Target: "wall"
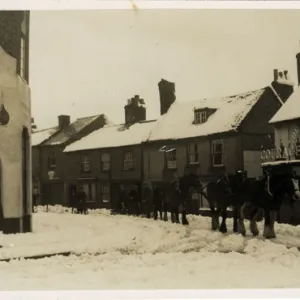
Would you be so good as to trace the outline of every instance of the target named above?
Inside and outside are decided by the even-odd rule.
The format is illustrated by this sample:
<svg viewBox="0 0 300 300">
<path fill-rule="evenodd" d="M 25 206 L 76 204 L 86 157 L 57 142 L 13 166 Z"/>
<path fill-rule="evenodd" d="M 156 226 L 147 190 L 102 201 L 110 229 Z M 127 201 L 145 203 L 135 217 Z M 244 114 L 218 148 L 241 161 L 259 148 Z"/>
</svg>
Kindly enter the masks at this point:
<svg viewBox="0 0 300 300">
<path fill-rule="evenodd" d="M 243 158 L 240 137 L 237 135 L 231 135 L 226 134 L 219 136 L 214 136 L 195 139 L 178 140 L 173 142 L 167 142 L 163 141 L 144 145 L 144 180 L 163 181 L 163 171 L 165 167 L 165 156 L 163 152 L 158 151 L 163 145 L 176 146 L 177 162 L 177 173 L 179 176 L 183 176 L 188 165 L 187 148 L 188 143 L 195 142 L 198 144 L 199 158 L 199 175 L 203 177 L 209 177 L 218 176 L 218 174 L 226 169 L 229 173 L 235 172 L 237 168 L 243 168 Z M 212 167 L 211 140 L 223 138 L 224 142 L 224 163 L 225 167 Z M 193 165 L 190 170 L 194 169 Z"/>
<path fill-rule="evenodd" d="M 32 177 L 39 177 L 40 173 L 40 156 L 41 152 L 39 147 L 35 146 L 36 147 L 32 147 Z"/>
<path fill-rule="evenodd" d="M 111 154 L 111 177 L 112 181 L 141 181 L 142 175 L 142 155 L 141 146 L 139 145 L 134 145 L 136 146 L 126 147 L 114 148 L 110 150 Z M 123 171 L 123 156 L 125 151 L 131 151 L 133 152 L 134 164 L 134 168 L 133 170 Z"/>
<path fill-rule="evenodd" d="M 292 140 L 292 135 L 294 131 L 297 127 L 300 127 L 300 120 L 291 120 L 282 123 L 274 124 L 275 140 L 275 146 L 278 147 L 280 146 L 280 140 L 282 140 L 283 144 L 288 147 L 288 143 Z"/>
<path fill-rule="evenodd" d="M 268 122 L 276 113 L 282 106 L 277 98 L 271 88 L 267 87 L 260 100 L 257 102 L 241 124 L 241 132 L 245 134 L 249 133 L 254 134 L 252 133 L 259 134 L 273 134 L 273 126 Z"/>
<path fill-rule="evenodd" d="M 22 146 L 22 131 L 24 126 L 28 128 L 29 134 L 31 136 L 31 118 L 30 95 L 30 90 L 28 86 L 16 73 L 16 60 L 9 55 L 0 47 L 0 89 L 3 93 L 4 99 L 0 100 L 5 106 L 10 115 L 10 122 L 4 126 L 0 126 L 1 145 L 0 150 L 0 156 L 2 164 L 2 185 L 1 194 L 4 218 L 2 226 L 5 232 L 22 232 L 26 229 L 24 227 L 31 229 L 31 151 L 29 146 L 28 168 L 27 170 L 28 184 L 27 197 L 29 200 L 26 209 L 28 214 L 24 216 L 22 204 Z M 28 223 L 27 225 L 23 223 L 23 219 L 26 219 Z"/>
</svg>

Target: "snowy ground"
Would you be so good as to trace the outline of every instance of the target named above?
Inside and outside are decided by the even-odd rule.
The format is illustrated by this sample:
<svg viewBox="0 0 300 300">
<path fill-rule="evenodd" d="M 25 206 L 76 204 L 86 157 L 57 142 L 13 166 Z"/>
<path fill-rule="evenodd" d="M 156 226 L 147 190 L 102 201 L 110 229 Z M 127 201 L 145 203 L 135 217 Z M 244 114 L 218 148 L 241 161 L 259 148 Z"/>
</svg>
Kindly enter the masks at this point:
<svg viewBox="0 0 300 300">
<path fill-rule="evenodd" d="M 257 238 L 244 237 L 234 234 L 223 235 L 217 232 L 210 232 L 210 219 L 198 216 L 189 216 L 190 225 L 186 227 L 175 224 L 127 216 L 113 216 L 104 210 L 95 211 L 88 215 L 73 215 L 65 212 L 60 208 L 53 208 L 52 212 L 37 212 L 33 218 L 34 233 L 13 235 L 0 235 L 0 244 L 4 246 L 0 251 L 0 258 L 6 258 L 69 251 L 75 254 L 67 257 L 59 256 L 35 260 L 15 260 L 8 262 L 0 262 L 0 290 L 80 289 L 155 289 L 248 288 L 300 288 L 300 253 L 295 246 L 300 247 L 300 227 L 276 224 L 277 243 Z M 228 228 L 232 230 L 232 222 L 228 219 Z"/>
</svg>

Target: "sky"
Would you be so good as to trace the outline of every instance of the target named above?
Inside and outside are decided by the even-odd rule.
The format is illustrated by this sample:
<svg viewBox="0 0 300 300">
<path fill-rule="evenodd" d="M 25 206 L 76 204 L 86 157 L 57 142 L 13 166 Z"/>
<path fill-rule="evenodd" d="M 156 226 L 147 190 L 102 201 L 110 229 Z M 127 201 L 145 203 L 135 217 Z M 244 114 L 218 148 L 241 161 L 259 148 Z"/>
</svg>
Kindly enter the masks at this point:
<svg viewBox="0 0 300 300">
<path fill-rule="evenodd" d="M 158 118 L 160 107 L 159 103 L 158 82 L 163 78 L 176 84 L 176 101 L 190 101 L 204 98 L 237 94 L 268 86 L 273 78 L 273 69 L 288 69 L 291 78 L 297 83 L 295 54 L 300 51 L 300 10 L 162 10 L 143 10 L 32 11 L 30 30 L 30 82 L 32 97 L 32 114 L 39 129 L 57 125 L 57 115 L 68 114 L 72 119 L 104 113 L 114 123 L 124 123 L 124 106 L 129 98 L 138 95 L 145 100 L 147 107 L 147 120 Z"/>
</svg>

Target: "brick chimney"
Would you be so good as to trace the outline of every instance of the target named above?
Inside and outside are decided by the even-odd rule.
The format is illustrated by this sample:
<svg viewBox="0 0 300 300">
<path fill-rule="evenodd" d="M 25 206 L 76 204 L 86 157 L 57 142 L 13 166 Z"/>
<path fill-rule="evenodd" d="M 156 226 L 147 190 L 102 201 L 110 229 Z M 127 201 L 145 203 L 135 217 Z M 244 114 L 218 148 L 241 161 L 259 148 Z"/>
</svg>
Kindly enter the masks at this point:
<svg viewBox="0 0 300 300">
<path fill-rule="evenodd" d="M 300 86 L 300 51 L 299 54 L 298 52 L 296 56 L 297 64 L 297 68 L 298 82 L 298 86 Z"/>
<path fill-rule="evenodd" d="M 288 70 L 280 71 L 278 69 L 274 69 L 273 72 L 273 80 L 271 84 L 272 86 L 278 94 L 283 102 L 287 102 L 286 101 L 291 95 L 294 91 L 294 83 L 290 80 L 288 72 Z"/>
<path fill-rule="evenodd" d="M 70 116 L 66 115 L 59 115 L 58 118 L 58 124 L 60 129 L 64 129 L 65 128 L 69 125 L 70 125 Z"/>
<path fill-rule="evenodd" d="M 144 121 L 146 120 L 146 110 L 145 101 L 138 96 L 140 95 L 136 95 L 132 98 L 127 100 L 127 104 L 124 106 L 125 114 L 125 123 L 128 124 L 133 124 L 137 122 Z"/>
<path fill-rule="evenodd" d="M 171 105 L 175 102 L 176 98 L 175 91 L 175 83 L 170 82 L 164 79 L 160 79 L 162 80 L 158 83 L 160 99 L 160 111 L 161 115 L 165 114 L 169 109 Z"/>
</svg>

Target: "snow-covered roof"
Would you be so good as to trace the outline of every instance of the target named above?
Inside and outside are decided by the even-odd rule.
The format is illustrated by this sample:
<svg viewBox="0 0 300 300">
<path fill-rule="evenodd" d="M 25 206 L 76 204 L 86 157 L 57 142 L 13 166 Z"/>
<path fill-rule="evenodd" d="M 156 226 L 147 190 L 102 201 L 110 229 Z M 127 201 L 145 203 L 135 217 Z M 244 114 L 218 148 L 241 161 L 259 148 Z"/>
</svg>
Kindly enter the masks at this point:
<svg viewBox="0 0 300 300">
<path fill-rule="evenodd" d="M 294 92 L 283 105 L 273 117 L 269 122 L 270 123 L 274 123 L 291 120 L 300 118 L 300 88 L 298 87 L 297 87 Z"/>
<path fill-rule="evenodd" d="M 59 130 L 59 127 L 52 127 L 54 128 L 50 128 L 36 131 L 32 133 L 31 138 L 32 138 L 31 145 L 33 146 L 37 146 L 39 145 L 48 139 Z"/>
<path fill-rule="evenodd" d="M 300 160 L 281 160 L 277 161 L 271 161 L 262 163 L 262 167 L 270 166 L 274 166 L 286 164 L 299 165 L 300 165 Z"/>
<path fill-rule="evenodd" d="M 105 126 L 101 129 L 97 130 L 78 141 L 77 141 L 66 147 L 65 152 L 72 152 L 86 150 L 108 148 L 118 147 L 130 145 L 135 145 L 140 144 L 148 138 L 149 134 L 155 123 L 153 119 L 152 121 L 147 121 L 139 122 L 129 126 L 125 124 L 110 126 Z"/>
<path fill-rule="evenodd" d="M 190 102 L 174 102 L 167 113 L 161 116 L 156 123 L 149 137 L 148 141 L 174 139 L 178 139 L 190 137 L 205 136 L 226 131 L 236 130 L 245 117 L 262 95 L 266 89 L 266 88 L 256 90 L 238 95 L 219 98 L 199 100 Z M 202 108 L 217 109 L 208 119 L 204 124 L 193 124 L 194 120 L 194 108 L 198 109 Z"/>
<path fill-rule="evenodd" d="M 101 114 L 101 115 L 92 116 L 79 118 L 69 125 L 64 129 L 63 129 L 45 142 L 44 145 L 59 145 L 64 143 L 68 141 L 75 135 L 85 128 L 93 122 L 98 118 L 102 116 L 104 117 L 106 121 L 109 121 L 107 117 Z"/>
</svg>

